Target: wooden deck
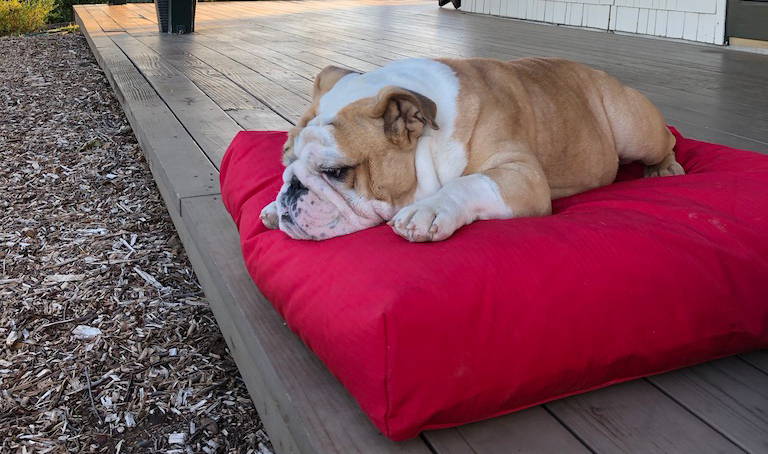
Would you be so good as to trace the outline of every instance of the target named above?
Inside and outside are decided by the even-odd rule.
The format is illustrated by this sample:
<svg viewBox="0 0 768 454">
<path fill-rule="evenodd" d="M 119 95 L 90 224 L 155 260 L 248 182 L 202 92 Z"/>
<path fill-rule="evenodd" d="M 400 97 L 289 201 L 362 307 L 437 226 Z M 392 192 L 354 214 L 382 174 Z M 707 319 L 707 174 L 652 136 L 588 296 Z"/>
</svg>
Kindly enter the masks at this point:
<svg viewBox="0 0 768 454">
<path fill-rule="evenodd" d="M 298 2 L 232 2 L 198 3 L 196 34 L 176 36 L 158 34 L 153 4 L 76 6 L 77 19 L 130 120 L 225 337 L 278 452 L 362 453 L 397 452 L 417 453 L 596 452 L 768 452 L 768 352 L 757 352 L 632 382 L 543 405 L 519 413 L 453 429 L 429 432 L 414 440 L 396 444 L 379 435 L 338 382 L 293 335 L 250 280 L 242 263 L 235 227 L 221 205 L 218 193 L 218 166 L 229 140 L 241 129 L 287 129 L 309 105 L 313 77 L 324 65 L 337 64 L 365 72 L 394 59 L 416 56 L 482 56 L 509 59 L 532 55 L 562 56 L 604 69 L 647 94 L 663 110 L 669 122 L 692 137 L 768 153 L 768 56 L 735 52 L 720 48 L 570 29 L 467 14 L 437 7 L 435 1 L 329 0 Z"/>
</svg>

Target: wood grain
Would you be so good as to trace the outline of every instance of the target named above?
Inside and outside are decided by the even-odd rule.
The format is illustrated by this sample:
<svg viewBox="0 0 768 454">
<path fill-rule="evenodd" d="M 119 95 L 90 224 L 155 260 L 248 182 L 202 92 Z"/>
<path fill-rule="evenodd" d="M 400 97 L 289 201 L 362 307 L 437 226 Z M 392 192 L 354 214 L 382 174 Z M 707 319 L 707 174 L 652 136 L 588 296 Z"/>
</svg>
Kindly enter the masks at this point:
<svg viewBox="0 0 768 454">
<path fill-rule="evenodd" d="M 85 36 L 124 110 L 145 155 L 171 215 L 176 217 L 180 212 L 180 202 L 181 198 L 218 193 L 218 172 L 172 112 L 128 58 L 103 31 L 87 9 L 76 6 L 76 19 L 81 28 L 88 31 Z"/>
<path fill-rule="evenodd" d="M 193 52 L 196 45 L 192 42 L 180 42 L 172 36 L 158 34 L 138 37 L 141 42 L 160 54 L 165 61 L 181 72 L 244 129 L 259 129 L 282 130 L 290 128 L 291 124 L 250 93 L 212 66 L 196 57 Z"/>
<path fill-rule="evenodd" d="M 753 453 L 761 453 L 768 452 L 768 415 L 765 411 L 768 406 L 768 375 L 736 357 L 732 357 L 661 375 L 650 377 L 649 381 L 670 396 L 680 404 L 720 432 L 724 434 L 732 441 L 746 451 Z"/>
<path fill-rule="evenodd" d="M 446 453 L 472 452 L 476 454 L 513 453 L 550 453 L 554 454 L 565 453 L 589 453 L 588 449 L 542 407 L 540 406 L 478 423 L 469 424 L 455 428 L 426 432 L 424 436 L 434 449 L 441 454 Z"/>
<path fill-rule="evenodd" d="M 552 402 L 546 405 L 553 413 L 594 450 L 598 452 L 652 453 L 660 452 L 681 453 L 726 453 L 743 451 L 688 411 L 648 383 L 641 379 Z"/>
<path fill-rule="evenodd" d="M 768 375 L 768 350 L 760 350 L 741 355 L 742 358 L 753 366 L 761 370 Z"/>
</svg>

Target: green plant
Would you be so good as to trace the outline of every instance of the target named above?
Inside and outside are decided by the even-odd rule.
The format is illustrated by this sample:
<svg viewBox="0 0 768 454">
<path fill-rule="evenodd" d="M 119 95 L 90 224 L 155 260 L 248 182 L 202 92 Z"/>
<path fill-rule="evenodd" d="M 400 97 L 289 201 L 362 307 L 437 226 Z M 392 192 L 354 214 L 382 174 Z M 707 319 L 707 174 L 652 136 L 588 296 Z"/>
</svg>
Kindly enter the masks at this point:
<svg viewBox="0 0 768 454">
<path fill-rule="evenodd" d="M 48 15 L 54 6 L 54 0 L 0 0 L 0 36 L 12 34 L 18 34 L 27 33 L 38 30 L 44 26 Z"/>
<path fill-rule="evenodd" d="M 45 33 L 50 34 L 57 34 L 55 33 L 64 34 L 78 32 L 80 27 L 76 24 L 68 24 L 60 27 L 57 27 L 46 30 Z"/>
<path fill-rule="evenodd" d="M 81 4 L 86 4 L 107 3 L 107 0 L 55 0 L 55 7 L 48 17 L 48 23 L 57 23 L 74 22 L 74 15 L 72 5 Z"/>
</svg>

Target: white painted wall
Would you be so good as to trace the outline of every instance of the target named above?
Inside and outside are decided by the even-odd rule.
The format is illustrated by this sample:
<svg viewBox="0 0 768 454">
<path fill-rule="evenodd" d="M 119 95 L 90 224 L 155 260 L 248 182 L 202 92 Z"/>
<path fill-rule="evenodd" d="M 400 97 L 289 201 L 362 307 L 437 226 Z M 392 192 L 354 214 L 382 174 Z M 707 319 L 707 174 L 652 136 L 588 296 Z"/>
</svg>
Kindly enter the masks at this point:
<svg viewBox="0 0 768 454">
<path fill-rule="evenodd" d="M 462 0 L 462 11 L 480 13 L 559 24 L 683 39 L 724 45 L 724 39 L 726 0 Z"/>
</svg>

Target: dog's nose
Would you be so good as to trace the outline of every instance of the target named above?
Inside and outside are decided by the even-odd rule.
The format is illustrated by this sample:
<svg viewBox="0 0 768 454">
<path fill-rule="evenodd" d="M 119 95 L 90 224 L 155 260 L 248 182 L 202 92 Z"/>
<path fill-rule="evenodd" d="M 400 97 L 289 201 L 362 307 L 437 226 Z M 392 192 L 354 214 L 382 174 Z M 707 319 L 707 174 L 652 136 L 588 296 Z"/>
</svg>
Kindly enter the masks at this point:
<svg viewBox="0 0 768 454">
<path fill-rule="evenodd" d="M 300 198 L 309 192 L 308 188 L 296 177 L 292 176 L 288 183 L 288 186 L 284 192 L 278 198 L 279 202 L 282 206 L 290 209 L 295 207 Z"/>
<path fill-rule="evenodd" d="M 288 191 L 291 192 L 299 192 L 307 189 L 307 187 L 294 175 L 291 179 L 289 184 Z"/>
</svg>

